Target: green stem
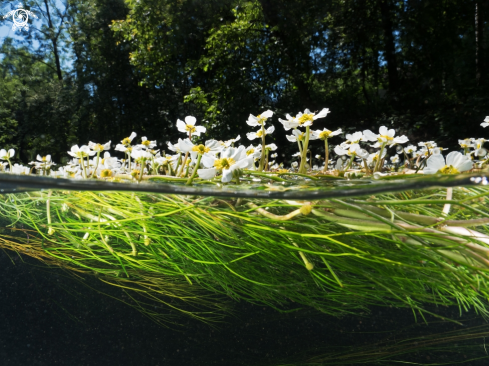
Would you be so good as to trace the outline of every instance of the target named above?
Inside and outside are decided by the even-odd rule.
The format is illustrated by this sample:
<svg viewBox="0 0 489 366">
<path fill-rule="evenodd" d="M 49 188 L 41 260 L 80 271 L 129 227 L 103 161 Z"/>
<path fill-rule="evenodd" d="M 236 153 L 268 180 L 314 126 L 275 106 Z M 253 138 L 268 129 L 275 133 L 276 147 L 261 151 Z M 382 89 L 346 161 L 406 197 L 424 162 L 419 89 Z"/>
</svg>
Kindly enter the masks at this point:
<svg viewBox="0 0 489 366">
<path fill-rule="evenodd" d="M 262 148 L 259 166 L 258 171 L 263 171 L 265 159 L 265 148 L 266 144 L 265 137 L 265 128 L 263 123 L 261 128 L 262 134 Z"/>
<path fill-rule="evenodd" d="M 306 166 L 307 154 L 309 139 L 310 130 L 310 126 L 306 126 L 305 141 L 304 140 L 303 150 L 301 156 L 301 161 L 298 173 L 305 174 L 306 172 Z"/>
<path fill-rule="evenodd" d="M 351 166 L 356 155 L 355 153 L 352 153 L 350 160 L 346 168 L 345 169 L 346 172 L 349 168 L 350 169 Z"/>
<path fill-rule="evenodd" d="M 179 171 L 178 170 L 177 176 L 180 177 L 182 175 L 184 167 L 185 167 L 186 162 L 188 158 L 189 152 L 186 152 L 185 156 L 182 162 L 182 164 Z"/>
<path fill-rule="evenodd" d="M 97 152 L 97 157 L 95 167 L 93 172 L 91 176 L 92 177 L 96 177 L 96 169 L 97 169 L 99 164 L 99 160 L 100 154 L 102 152 Z"/>
<path fill-rule="evenodd" d="M 325 166 L 323 170 L 323 172 L 326 172 L 328 170 L 329 160 L 329 151 L 328 140 L 326 137 L 325 142 Z"/>
<path fill-rule="evenodd" d="M 193 171 L 192 174 L 188 180 L 187 179 L 186 185 L 191 185 L 193 180 L 195 177 L 197 173 L 197 171 L 200 165 L 201 157 L 202 159 L 202 154 L 198 154 L 197 161 Z"/>
<path fill-rule="evenodd" d="M 377 172 L 379 169 L 381 164 L 382 158 L 382 156 L 386 143 L 383 143 L 381 147 L 377 161 L 377 162 L 374 168 L 374 172 Z"/>
</svg>

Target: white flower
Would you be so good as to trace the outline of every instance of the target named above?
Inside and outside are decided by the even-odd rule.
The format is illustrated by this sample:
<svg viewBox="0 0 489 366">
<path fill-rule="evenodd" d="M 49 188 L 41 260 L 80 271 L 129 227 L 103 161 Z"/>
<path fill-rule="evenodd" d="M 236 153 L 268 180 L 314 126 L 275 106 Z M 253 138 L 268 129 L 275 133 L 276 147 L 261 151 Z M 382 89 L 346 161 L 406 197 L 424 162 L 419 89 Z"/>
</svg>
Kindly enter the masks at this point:
<svg viewBox="0 0 489 366">
<path fill-rule="evenodd" d="M 464 140 L 459 139 L 458 142 L 461 147 L 465 149 L 472 147 L 474 147 L 474 139 L 472 138 L 465 138 L 467 139 L 462 139 Z"/>
<path fill-rule="evenodd" d="M 0 152 L 0 159 L 4 160 L 8 160 L 14 156 L 15 154 L 15 150 L 13 149 L 9 149 L 7 152 L 5 149 L 1 149 Z"/>
<path fill-rule="evenodd" d="M 121 144 L 127 147 L 128 146 L 130 145 L 132 141 L 137 135 L 135 132 L 132 132 L 130 136 L 125 138 L 121 141 Z"/>
<path fill-rule="evenodd" d="M 407 154 L 414 154 L 416 152 L 417 148 L 416 146 L 412 145 L 408 145 L 405 149 L 404 147 L 404 152 Z"/>
<path fill-rule="evenodd" d="M 245 150 L 247 156 L 252 156 L 255 158 L 259 158 L 261 155 L 262 146 L 260 145 L 259 145 L 255 147 L 254 145 L 249 145 Z"/>
<path fill-rule="evenodd" d="M 306 136 L 306 133 L 296 129 L 295 128 L 292 132 L 292 135 L 286 135 L 286 138 L 291 142 L 304 141 Z M 314 140 L 318 139 L 318 135 L 316 134 L 312 131 L 310 131 L 309 136 L 309 140 Z"/>
<path fill-rule="evenodd" d="M 152 149 L 157 146 L 156 140 L 152 141 L 148 140 L 146 136 L 144 136 L 140 139 L 142 140 L 141 144 L 137 145 L 139 147 L 147 149 Z"/>
<path fill-rule="evenodd" d="M 204 154 L 201 161 L 202 163 L 207 169 L 198 169 L 197 172 L 200 178 L 207 179 L 212 179 L 220 171 L 222 171 L 222 177 L 221 181 L 224 183 L 230 182 L 233 177 L 233 172 L 237 169 L 249 169 L 252 165 L 254 161 L 253 156 L 248 156 L 243 145 L 238 148 L 231 147 L 221 151 L 220 158 L 217 158 L 210 154 Z"/>
<path fill-rule="evenodd" d="M 367 130 L 363 131 L 364 138 L 369 141 L 376 141 L 376 144 L 373 145 L 373 147 L 379 147 L 385 144 L 392 146 L 396 144 L 400 144 L 405 143 L 409 140 L 407 137 L 403 135 L 398 137 L 394 137 L 395 135 L 395 129 L 388 129 L 384 126 L 379 127 L 379 134 L 377 135 L 372 132 L 373 131 Z"/>
<path fill-rule="evenodd" d="M 200 136 L 201 133 L 205 133 L 206 132 L 206 128 L 202 126 L 195 126 L 196 120 L 196 118 L 192 116 L 189 116 L 185 117 L 185 122 L 182 121 L 178 119 L 177 122 L 177 127 L 178 131 L 188 134 L 190 138 L 193 135 Z"/>
<path fill-rule="evenodd" d="M 426 166 L 423 171 L 426 174 L 434 174 L 439 172 L 445 174 L 456 174 L 472 169 L 473 164 L 470 158 L 464 155 L 459 152 L 450 152 L 446 158 L 446 163 L 442 154 L 434 154 L 429 157 L 426 162 Z"/>
<path fill-rule="evenodd" d="M 12 173 L 22 175 L 28 175 L 30 171 L 30 168 L 16 163 L 12 167 Z"/>
<path fill-rule="evenodd" d="M 36 161 L 37 159 L 38 161 L 43 163 L 47 163 L 51 162 L 51 155 L 42 156 L 38 154 L 36 157 Z"/>
<path fill-rule="evenodd" d="M 298 162 L 292 162 L 291 165 L 292 169 L 293 167 L 294 169 L 298 167 Z"/>
<path fill-rule="evenodd" d="M 262 126 L 269 117 L 270 119 L 273 115 L 273 112 L 270 110 L 268 110 L 255 117 L 254 115 L 250 114 L 248 120 L 247 119 L 247 124 L 252 127 L 258 126 Z"/>
<path fill-rule="evenodd" d="M 485 127 L 489 126 L 489 116 L 486 116 L 485 120 L 483 120 L 485 121 L 481 123 L 481 126 L 485 128 Z"/>
<path fill-rule="evenodd" d="M 187 138 L 183 140 L 179 138 L 177 145 L 179 150 L 184 153 L 186 153 L 192 151 L 192 150 L 195 145 L 191 142 L 189 138 Z"/>
<path fill-rule="evenodd" d="M 249 140 L 253 140 L 257 138 L 262 138 L 263 134 L 262 128 L 256 132 L 251 132 L 247 133 L 247 136 Z M 275 128 L 273 125 L 272 125 L 265 130 L 265 135 L 268 135 L 274 132 Z"/>
<path fill-rule="evenodd" d="M 94 143 L 90 141 L 88 145 L 90 149 L 96 152 L 100 152 L 105 150 L 109 150 L 110 149 L 111 141 L 108 142 L 103 145 L 96 143 Z"/>
<path fill-rule="evenodd" d="M 365 141 L 364 136 L 362 132 L 355 132 L 352 134 L 346 134 L 345 139 L 346 137 L 346 139 L 345 143 L 350 144 L 357 144 L 361 141 Z"/>
<path fill-rule="evenodd" d="M 367 160 L 367 164 L 369 165 L 374 164 L 378 161 L 380 152 L 379 150 L 378 152 L 374 153 L 368 155 Z M 382 154 L 381 159 L 385 158 L 387 152 L 384 150 Z"/>
<path fill-rule="evenodd" d="M 271 144 L 265 145 L 265 150 L 268 151 L 266 150 L 271 151 L 276 151 L 278 147 L 277 146 L 276 144 L 272 143 Z"/>
<path fill-rule="evenodd" d="M 286 114 L 287 121 L 279 118 L 279 120 L 283 125 L 285 130 L 287 131 L 291 129 L 291 128 L 295 128 L 299 125 L 298 124 L 295 119 L 295 117 L 293 117 L 288 114 Z"/>
<path fill-rule="evenodd" d="M 178 144 L 173 145 L 171 142 L 167 142 L 168 149 L 176 153 L 180 153 L 182 152 L 179 147 Z"/>
<path fill-rule="evenodd" d="M 316 119 L 326 117 L 330 112 L 328 108 L 323 108 L 318 114 L 312 113 L 309 109 L 305 109 L 304 113 L 300 112 L 296 115 L 295 119 L 287 121 L 287 126 L 291 128 L 304 127 L 311 126 Z M 285 123 L 284 126 L 285 128 Z"/>
<path fill-rule="evenodd" d="M 337 155 L 348 155 L 357 154 L 357 151 L 361 150 L 360 149 L 360 145 L 358 144 L 350 144 L 343 142 L 342 144 L 335 146 L 334 150 Z"/>
<path fill-rule="evenodd" d="M 150 152 L 143 150 L 139 149 L 135 149 L 131 151 L 131 157 L 137 161 L 144 161 L 152 158 L 152 154 Z"/>
<path fill-rule="evenodd" d="M 342 129 L 341 128 L 334 131 L 331 131 L 325 128 L 321 131 L 322 130 L 317 130 L 312 132 L 313 135 L 317 136 L 318 139 L 325 140 L 331 137 L 338 135 L 342 133 Z"/>
<path fill-rule="evenodd" d="M 222 150 L 222 146 L 219 141 L 211 139 L 206 141 L 205 144 L 194 145 L 191 150 L 190 153 L 192 161 L 196 159 L 198 154 L 210 154 L 215 156 L 218 153 Z"/>
<path fill-rule="evenodd" d="M 228 140 L 222 143 L 223 146 L 225 147 L 229 147 L 231 146 L 236 142 L 240 140 L 240 136 L 239 134 L 236 138 Z"/>
<path fill-rule="evenodd" d="M 120 166 L 120 164 L 117 158 L 115 157 L 111 157 L 110 153 L 106 151 L 106 153 L 105 151 L 103 157 L 101 160 L 101 164 L 107 169 L 115 168 Z"/>
<path fill-rule="evenodd" d="M 419 141 L 418 146 L 425 147 L 427 149 L 431 149 L 437 147 L 437 144 L 433 141 L 429 141 L 425 142 L 420 142 Z"/>
<path fill-rule="evenodd" d="M 95 155 L 96 153 L 95 151 L 91 151 L 89 147 L 87 145 L 83 145 L 80 147 L 77 146 L 79 145 L 75 145 L 71 147 L 71 151 L 68 151 L 68 154 L 76 158 L 82 158 Z M 1 150 L 0 153 L 1 155 Z"/>
<path fill-rule="evenodd" d="M 399 163 L 400 160 L 398 155 L 393 155 L 395 156 L 391 156 L 390 159 L 391 163 L 395 164 Z"/>
<path fill-rule="evenodd" d="M 487 140 L 483 138 L 478 138 L 480 139 L 473 139 L 473 146 L 475 150 L 480 149 L 482 148 L 484 143 L 488 141 Z"/>
</svg>

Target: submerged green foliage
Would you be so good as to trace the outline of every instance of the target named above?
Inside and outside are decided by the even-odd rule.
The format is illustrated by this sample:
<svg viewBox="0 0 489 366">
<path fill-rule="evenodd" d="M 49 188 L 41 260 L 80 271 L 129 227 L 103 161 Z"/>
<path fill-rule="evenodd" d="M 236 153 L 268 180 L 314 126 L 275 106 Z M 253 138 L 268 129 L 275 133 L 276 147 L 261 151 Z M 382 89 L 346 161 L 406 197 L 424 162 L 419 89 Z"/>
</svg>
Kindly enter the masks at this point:
<svg viewBox="0 0 489 366">
<path fill-rule="evenodd" d="M 4 195 L 0 204 L 0 213 L 12 220 L 12 227 L 33 228 L 42 247 L 37 247 L 60 265 L 99 275 L 103 281 L 135 291 L 152 301 L 160 301 L 189 315 L 202 319 L 212 320 L 226 308 L 214 296 L 219 295 L 269 306 L 283 311 L 309 306 L 328 314 L 338 316 L 365 311 L 369 305 L 387 305 L 412 308 L 415 316 L 430 313 L 423 307 L 428 304 L 443 306 L 458 305 L 462 311 L 473 309 L 486 318 L 489 314 L 486 302 L 489 292 L 489 243 L 486 225 L 489 219 L 486 201 L 489 191 L 486 187 L 466 188 L 453 188 L 453 199 L 446 200 L 446 189 L 385 194 L 375 197 L 307 202 L 250 199 L 227 200 L 209 197 L 143 194 L 112 192 L 107 193 L 54 191 Z M 161 320 L 161 316 L 153 312 L 149 315 Z M 447 204 L 452 204 L 447 216 Z"/>
</svg>

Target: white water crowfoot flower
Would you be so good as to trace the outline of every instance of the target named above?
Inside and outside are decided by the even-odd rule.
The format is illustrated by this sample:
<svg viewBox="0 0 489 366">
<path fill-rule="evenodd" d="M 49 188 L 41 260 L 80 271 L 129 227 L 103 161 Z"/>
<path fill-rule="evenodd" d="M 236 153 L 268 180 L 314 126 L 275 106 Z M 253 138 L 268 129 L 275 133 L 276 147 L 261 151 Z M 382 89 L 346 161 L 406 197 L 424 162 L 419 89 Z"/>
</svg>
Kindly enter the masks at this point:
<svg viewBox="0 0 489 366">
<path fill-rule="evenodd" d="M 234 143 L 240 140 L 240 136 L 239 134 L 236 138 L 228 140 L 224 142 L 220 142 L 223 147 L 229 147 L 233 146 L 234 148 Z"/>
<path fill-rule="evenodd" d="M 297 127 L 306 127 L 311 126 L 316 119 L 322 118 L 326 117 L 328 113 L 330 113 L 329 109 L 327 108 L 323 108 L 318 114 L 312 113 L 309 109 L 305 109 L 304 113 L 300 112 L 296 115 L 295 119 L 295 123 L 297 123 Z"/>
<path fill-rule="evenodd" d="M 95 151 L 91 151 L 89 147 L 87 145 L 83 145 L 80 147 L 77 145 L 75 145 L 71 147 L 71 151 L 68 151 L 68 154 L 75 158 L 77 158 L 80 165 L 83 171 L 84 176 L 85 180 L 87 177 L 86 166 L 84 162 L 84 158 L 87 158 L 96 154 L 96 152 Z M 88 165 L 88 160 L 87 163 Z"/>
<path fill-rule="evenodd" d="M 481 126 L 484 127 L 484 128 L 489 126 L 489 116 L 486 116 L 485 120 L 483 120 L 485 121 L 481 123 Z"/>
<path fill-rule="evenodd" d="M 459 152 L 451 152 L 446 156 L 446 161 L 442 154 L 434 154 L 429 157 L 426 162 L 426 166 L 423 171 L 424 174 L 434 174 L 438 173 L 447 174 L 458 174 L 462 172 L 467 171 L 473 168 L 473 164 L 471 160 L 468 156 L 464 155 Z"/>
<path fill-rule="evenodd" d="M 121 144 L 126 147 L 131 145 L 132 141 L 137 135 L 135 132 L 132 132 L 130 136 L 125 138 L 122 141 L 121 139 Z"/>
<path fill-rule="evenodd" d="M 317 119 L 326 117 L 329 112 L 329 108 L 323 108 L 318 114 L 312 113 L 307 108 L 303 113 L 299 112 L 296 116 L 295 121 L 298 125 L 296 126 L 299 127 L 306 126 L 306 137 L 302 147 L 301 161 L 299 169 L 299 173 L 304 174 L 306 173 L 306 156 L 308 151 L 308 147 L 310 136 L 310 126 L 312 125 L 313 121 Z"/>
<path fill-rule="evenodd" d="M 109 141 L 106 143 L 102 145 L 103 144 L 94 143 L 90 141 L 88 145 L 88 146 L 91 150 L 96 152 L 99 153 L 105 150 L 109 150 L 111 145 L 111 141 Z"/>
<path fill-rule="evenodd" d="M 218 172 L 222 171 L 222 182 L 227 183 L 231 181 L 233 177 L 233 173 L 238 169 L 249 169 L 253 163 L 253 156 L 247 156 L 244 146 L 240 146 L 236 149 L 231 147 L 222 151 L 219 159 L 210 154 L 204 154 L 202 157 L 202 163 L 208 169 L 198 169 L 197 173 L 201 179 L 213 179 Z"/>
<path fill-rule="evenodd" d="M 5 149 L 1 149 L 0 152 L 0 159 L 2 160 L 6 160 L 8 163 L 10 168 L 10 172 L 12 172 L 12 167 L 10 159 L 11 158 L 15 155 L 15 150 L 13 149 L 9 149 L 7 152 Z"/>
<path fill-rule="evenodd" d="M 141 139 L 141 144 L 135 145 L 139 148 L 146 149 L 150 150 L 157 146 L 156 140 L 152 141 L 148 140 L 146 136 L 143 136 Z"/>
<path fill-rule="evenodd" d="M 388 129 L 384 126 L 379 127 L 379 134 L 374 134 L 372 131 L 368 130 L 363 131 L 364 140 L 371 141 L 377 141 L 372 147 L 380 147 L 381 155 L 386 146 L 392 147 L 397 144 L 401 144 L 406 143 L 409 139 L 403 135 L 395 138 L 395 129 Z M 379 171 L 380 167 L 380 159 L 374 168 L 374 172 Z"/>
<path fill-rule="evenodd" d="M 196 118 L 192 116 L 188 116 L 186 117 L 185 118 L 185 122 L 184 122 L 179 119 L 177 121 L 177 128 L 180 132 L 188 134 L 188 135 L 190 139 L 193 135 L 200 136 L 201 133 L 205 133 L 206 132 L 206 128 L 202 126 L 195 126 L 196 120 Z"/>
<path fill-rule="evenodd" d="M 373 131 L 367 130 L 363 131 L 364 138 L 369 141 L 376 141 L 376 144 L 373 145 L 373 147 L 379 147 L 387 145 L 391 147 L 396 144 L 401 144 L 406 143 L 409 139 L 404 135 L 395 138 L 395 129 L 388 129 L 384 126 L 379 127 L 379 134 L 377 135 L 372 132 Z"/>
<path fill-rule="evenodd" d="M 259 126 L 263 126 L 265 122 L 267 119 L 272 117 L 273 116 L 273 112 L 274 111 L 268 110 L 255 117 L 254 115 L 250 114 L 247 121 L 247 124 L 252 127 Z"/>
<path fill-rule="evenodd" d="M 284 120 L 280 118 L 278 119 L 283 125 L 285 130 L 287 131 L 293 128 L 297 128 L 298 127 L 298 123 L 296 122 L 295 117 L 290 116 L 290 114 L 286 114 L 286 120 Z"/>
<path fill-rule="evenodd" d="M 299 130 L 295 129 L 292 131 L 292 135 L 286 135 L 287 140 L 291 142 L 304 142 L 305 140 L 306 132 L 302 132 Z M 310 131 L 309 136 L 309 140 L 315 140 L 319 138 L 316 134 L 313 133 L 313 131 Z"/>
<path fill-rule="evenodd" d="M 7 161 L 15 155 L 15 150 L 13 149 L 9 149 L 8 151 L 4 149 L 1 149 L 0 152 L 0 159 L 3 160 L 7 160 Z"/>
<path fill-rule="evenodd" d="M 328 138 L 333 137 L 342 133 L 342 129 L 341 128 L 336 130 L 337 131 L 331 131 L 325 128 L 321 131 L 321 130 L 312 131 L 312 134 L 325 142 L 325 163 L 323 171 L 326 172 L 328 168 L 329 162 L 329 153 Z"/>
<path fill-rule="evenodd" d="M 275 131 L 275 127 L 273 125 L 264 130 L 264 134 L 263 131 L 263 129 L 261 129 L 256 132 L 251 132 L 247 133 L 247 136 L 249 140 L 253 140 L 257 138 L 261 138 L 264 136 L 271 134 Z"/>
</svg>

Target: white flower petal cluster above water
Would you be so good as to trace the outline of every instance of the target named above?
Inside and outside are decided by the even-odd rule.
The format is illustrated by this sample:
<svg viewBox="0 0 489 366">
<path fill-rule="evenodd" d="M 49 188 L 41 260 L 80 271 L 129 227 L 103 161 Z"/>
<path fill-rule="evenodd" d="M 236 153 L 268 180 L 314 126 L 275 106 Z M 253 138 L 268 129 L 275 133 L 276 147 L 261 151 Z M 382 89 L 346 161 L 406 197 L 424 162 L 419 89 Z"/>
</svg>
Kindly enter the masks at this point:
<svg viewBox="0 0 489 366">
<path fill-rule="evenodd" d="M 327 107 L 316 113 L 307 109 L 294 115 L 286 114 L 285 119 L 278 118 L 285 131 L 291 131 L 286 136 L 287 140 L 297 145 L 298 153 L 288 155 L 297 161 L 289 161 L 290 169 L 284 169 L 284 163 L 277 163 L 278 153 L 272 153 L 281 149 L 275 144 L 265 142 L 275 131 L 275 126 L 269 122 L 275 113 L 269 109 L 256 116 L 250 114 L 246 122 L 248 126 L 260 129 L 246 133 L 248 140 L 261 140 L 257 145 L 235 146 L 241 139 L 240 135 L 227 141 L 209 139 L 201 143 L 200 136 L 208 130 L 198 124 L 196 117 L 188 116 L 183 120 L 177 120 L 176 128 L 186 136 L 174 143 L 167 142 L 169 154 L 156 149 L 158 141 L 142 136 L 140 143 L 132 143 L 138 135 L 134 132 L 117 144 L 114 150 L 124 154 L 124 158 L 113 157 L 108 151 L 111 147 L 111 140 L 103 144 L 90 141 L 87 145 L 73 145 L 68 153 L 73 159 L 66 165 L 54 170 L 55 164 L 49 154 L 44 156 L 38 155 L 35 161 L 29 163 L 30 168 L 17 163 L 12 165 L 11 159 L 15 157 L 15 149 L 0 150 L 0 170 L 17 174 L 30 174 L 34 171 L 39 174 L 58 177 L 85 178 L 131 178 L 140 181 L 144 176 L 157 175 L 186 179 L 188 184 L 198 178 L 208 180 L 217 179 L 224 183 L 235 181 L 239 184 L 242 174 L 259 175 L 267 171 L 277 174 L 291 173 L 304 174 L 330 174 L 343 176 L 348 169 L 362 170 L 366 174 L 407 169 L 412 172 L 430 174 L 455 174 L 486 166 L 489 162 L 488 154 L 483 145 L 488 141 L 483 138 L 467 138 L 458 140 L 463 152 L 452 151 L 444 158 L 442 154 L 443 148 L 433 141 L 426 141 L 404 147 L 400 146 L 410 141 L 405 135 L 396 136 L 396 130 L 382 125 L 376 134 L 368 129 L 345 134 L 341 128 L 331 130 L 325 127 L 313 130 L 312 126 L 331 112 Z M 331 149 L 328 143 L 331 138 L 340 138 L 344 134 L 344 139 Z M 324 143 L 324 147 L 311 147 L 310 142 L 318 139 Z M 480 126 L 489 127 L 489 115 Z M 330 150 L 337 156 L 330 161 Z"/>
</svg>

